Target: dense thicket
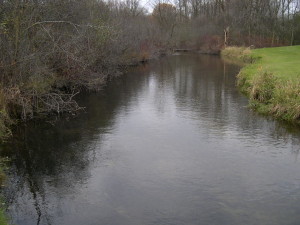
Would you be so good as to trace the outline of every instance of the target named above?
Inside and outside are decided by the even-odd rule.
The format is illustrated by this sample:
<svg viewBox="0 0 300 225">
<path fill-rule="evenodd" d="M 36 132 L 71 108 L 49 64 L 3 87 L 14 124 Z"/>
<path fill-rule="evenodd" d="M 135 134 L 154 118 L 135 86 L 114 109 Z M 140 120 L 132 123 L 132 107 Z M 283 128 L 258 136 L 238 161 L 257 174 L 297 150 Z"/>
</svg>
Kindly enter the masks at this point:
<svg viewBox="0 0 300 225">
<path fill-rule="evenodd" d="M 80 109 L 73 98 L 80 88 L 98 89 L 107 80 L 108 76 L 119 74 L 123 67 L 143 61 L 160 54 L 173 48 L 189 48 L 201 50 L 210 53 L 216 53 L 225 45 L 236 45 L 273 46 L 285 44 L 300 44 L 300 0 L 177 0 L 173 3 L 160 1 L 152 2 L 154 7 L 152 15 L 140 6 L 139 0 L 114 1 L 90 0 L 0 0 L 0 64 L 1 116 L 5 117 L 6 113 L 13 114 L 24 119 L 32 117 L 36 114 L 54 112 L 74 111 Z"/>
<path fill-rule="evenodd" d="M 15 107 L 10 107 L 15 113 L 23 118 L 32 117 L 35 112 L 39 113 L 53 111 L 60 112 L 78 110 L 78 105 L 71 99 L 80 87 L 97 88 L 104 83 L 108 76 L 118 74 L 120 67 L 140 61 L 156 48 L 149 48 L 153 45 L 155 29 L 147 18 L 145 14 L 138 6 L 127 3 L 106 3 L 95 0 L 50 0 L 46 1 L 32 0 L 13 0 L 9 1 L 0 1 L 0 49 L 1 53 L 0 60 L 0 73 L 4 100 Z"/>
</svg>

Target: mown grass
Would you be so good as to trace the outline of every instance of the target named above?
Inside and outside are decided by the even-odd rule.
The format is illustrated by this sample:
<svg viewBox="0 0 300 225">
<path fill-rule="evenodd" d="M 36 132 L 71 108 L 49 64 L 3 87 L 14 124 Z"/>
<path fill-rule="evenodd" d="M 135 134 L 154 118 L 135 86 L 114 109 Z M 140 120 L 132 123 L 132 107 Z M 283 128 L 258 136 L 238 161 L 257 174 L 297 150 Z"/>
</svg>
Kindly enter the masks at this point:
<svg viewBox="0 0 300 225">
<path fill-rule="evenodd" d="M 250 99 L 250 106 L 259 112 L 265 114 L 270 114 L 279 119 L 292 122 L 300 123 L 300 46 L 291 46 L 289 47 L 265 48 L 252 50 L 243 48 L 233 47 L 227 48 L 222 52 L 222 56 L 231 60 L 241 61 L 246 64 L 240 72 L 237 78 L 237 84 L 243 92 L 247 94 Z"/>
</svg>

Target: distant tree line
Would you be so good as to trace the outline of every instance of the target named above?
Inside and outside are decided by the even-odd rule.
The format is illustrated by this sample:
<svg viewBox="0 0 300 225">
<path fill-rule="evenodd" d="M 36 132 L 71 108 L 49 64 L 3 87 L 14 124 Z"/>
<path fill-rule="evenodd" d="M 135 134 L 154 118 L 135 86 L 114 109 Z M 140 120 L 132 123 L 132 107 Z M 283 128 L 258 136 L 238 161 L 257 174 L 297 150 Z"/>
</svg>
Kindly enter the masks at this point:
<svg viewBox="0 0 300 225">
<path fill-rule="evenodd" d="M 175 48 L 187 48 L 196 49 L 209 53 L 216 53 L 225 45 L 252 45 L 256 47 L 300 44 L 300 0 L 175 0 L 175 2 L 161 1 L 152 2 L 153 6 L 153 13 L 148 13 L 141 5 L 139 0 L 112 1 L 94 0 L 0 0 L 0 110 L 3 118 L 5 114 L 13 115 L 25 119 L 44 113 L 55 112 L 75 111 L 80 108 L 76 103 L 73 98 L 81 88 L 98 89 L 110 76 L 120 74 L 124 67 L 159 55 Z"/>
<path fill-rule="evenodd" d="M 235 45 L 242 45 L 260 47 L 286 45 L 300 44 L 300 0 L 175 0 L 176 14 L 172 15 L 170 21 L 173 21 L 173 27 L 175 22 L 174 18 L 176 15 L 176 28 L 172 35 L 177 38 L 177 46 L 181 41 L 181 44 L 192 43 L 198 47 L 202 45 L 206 45 L 211 48 L 218 48 L 222 45 L 226 44 Z M 153 13 L 162 19 L 161 13 L 167 4 L 159 1 L 155 8 Z M 170 5 L 169 8 L 173 5 L 168 3 Z M 171 14 L 170 12 L 165 14 Z"/>
</svg>

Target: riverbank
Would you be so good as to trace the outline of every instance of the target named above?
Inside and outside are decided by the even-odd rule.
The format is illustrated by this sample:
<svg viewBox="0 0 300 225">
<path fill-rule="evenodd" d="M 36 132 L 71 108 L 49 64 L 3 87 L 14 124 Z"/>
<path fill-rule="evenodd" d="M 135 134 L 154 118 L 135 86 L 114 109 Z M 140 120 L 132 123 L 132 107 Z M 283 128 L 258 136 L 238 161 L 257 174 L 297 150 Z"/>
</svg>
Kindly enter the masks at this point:
<svg viewBox="0 0 300 225">
<path fill-rule="evenodd" d="M 0 225 L 7 225 L 9 224 L 7 215 L 6 214 L 4 206 L 4 199 L 3 201 L 2 196 L 0 196 Z M 2 158 L 0 158 L 0 186 L 1 188 L 4 184 L 4 180 L 5 182 L 6 176 L 4 171 L 5 165 L 5 160 Z"/>
<path fill-rule="evenodd" d="M 273 116 L 278 119 L 295 123 L 300 123 L 300 69 L 299 65 L 300 57 L 300 46 L 292 46 L 288 47 L 266 48 L 258 49 L 254 49 L 233 47 L 229 47 L 223 50 L 221 54 L 224 59 L 229 59 L 230 61 L 234 61 L 244 66 L 237 77 L 237 84 L 241 91 L 249 97 L 249 105 L 254 109 L 260 113 Z"/>
<path fill-rule="evenodd" d="M 7 216 L 4 208 L 1 206 L 0 209 L 0 225 L 7 225 L 9 224 Z M 1 199 L 0 203 L 3 204 L 3 202 Z"/>
</svg>

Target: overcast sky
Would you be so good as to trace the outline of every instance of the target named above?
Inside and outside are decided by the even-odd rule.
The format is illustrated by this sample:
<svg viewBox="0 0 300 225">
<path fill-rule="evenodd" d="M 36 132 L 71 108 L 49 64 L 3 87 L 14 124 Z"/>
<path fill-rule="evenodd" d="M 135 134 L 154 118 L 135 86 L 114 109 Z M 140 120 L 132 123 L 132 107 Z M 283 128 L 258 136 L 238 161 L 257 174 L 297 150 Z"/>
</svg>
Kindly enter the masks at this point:
<svg viewBox="0 0 300 225">
<path fill-rule="evenodd" d="M 152 12 L 153 6 L 153 0 L 141 0 L 140 2 L 140 6 L 144 8 L 150 13 Z"/>
</svg>

